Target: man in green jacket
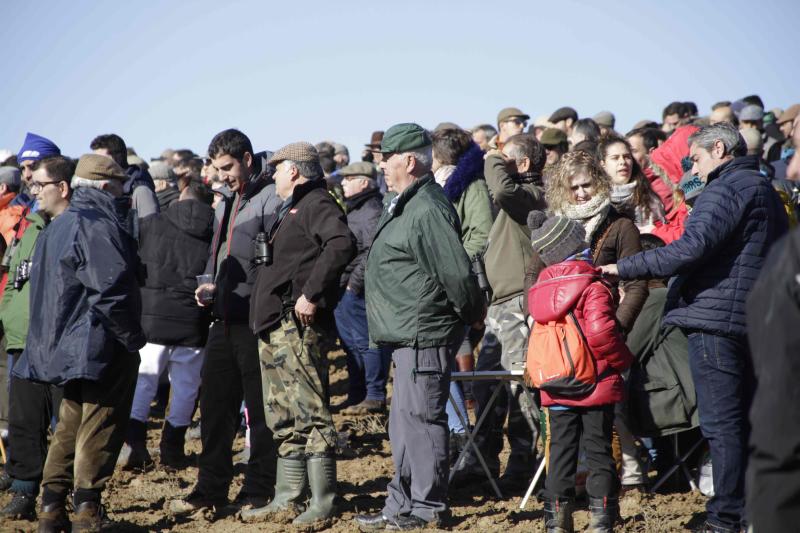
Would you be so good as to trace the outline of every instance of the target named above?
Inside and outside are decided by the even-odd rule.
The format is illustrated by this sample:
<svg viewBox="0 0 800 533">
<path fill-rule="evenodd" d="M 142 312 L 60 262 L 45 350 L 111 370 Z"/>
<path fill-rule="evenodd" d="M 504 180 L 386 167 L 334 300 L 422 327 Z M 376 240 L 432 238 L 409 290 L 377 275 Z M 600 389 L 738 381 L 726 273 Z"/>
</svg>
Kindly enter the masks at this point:
<svg viewBox="0 0 800 533">
<path fill-rule="evenodd" d="M 8 353 L 18 359 L 25 346 L 29 323 L 29 301 L 30 285 L 28 278 L 36 241 L 46 225 L 68 207 L 71 194 L 70 183 L 76 165 L 65 157 L 55 156 L 34 163 L 30 191 L 37 199 L 39 210 L 25 217 L 28 225 L 15 247 L 9 249 L 10 259 L 8 278 L 0 307 L 0 320 L 5 331 Z M 9 426 L 9 459 L 7 468 L 12 480 L 10 488 L 14 498 L 0 511 L 0 516 L 7 519 L 34 519 L 35 505 L 47 452 L 47 435 L 52 416 L 57 414 L 63 391 L 59 386 L 35 382 L 11 376 Z"/>
<path fill-rule="evenodd" d="M 490 231 L 485 259 L 485 270 L 492 289 L 492 297 L 486 321 L 486 330 L 475 370 L 512 370 L 512 365 L 525 361 L 528 332 L 523 303 L 525 268 L 531 258 L 530 232 L 527 227 L 527 215 L 531 210 L 546 210 L 541 174 L 546 160 L 545 148 L 530 134 L 519 134 L 508 139 L 501 150 L 488 151 L 484 164 L 484 173 L 491 197 L 499 211 Z M 535 416 L 535 406 L 531 405 L 520 384 L 513 381 L 510 388 L 512 397 L 506 402 L 506 393 L 502 391 L 495 408 L 488 412 L 477 441 L 492 473 L 496 477 L 499 472 L 499 453 L 503 446 L 502 427 L 508 410 L 508 436 L 511 452 L 506 470 L 500 484 L 503 489 L 512 491 L 524 487 L 535 470 L 535 436 L 532 427 Z M 474 455 L 470 454 L 467 461 L 458 465 L 452 482 L 483 481 L 485 476 Z M 472 388 L 477 405 L 476 417 L 482 415 L 497 383 L 476 382 Z"/>
<path fill-rule="evenodd" d="M 383 529 L 408 530 L 437 524 L 447 509 L 448 463 L 448 428 L 445 410 L 454 355 L 465 324 L 482 323 L 485 305 L 460 239 L 460 223 L 452 205 L 431 175 L 431 138 L 427 131 L 415 124 L 398 124 L 387 130 L 381 145 L 383 159 L 381 163 L 388 185 L 398 194 L 387 206 L 380 220 L 367 262 L 365 290 L 370 339 L 372 343 L 391 349 L 395 370 L 394 390 L 389 421 L 389 432 L 396 474 L 388 486 L 388 497 L 381 513 L 355 517 L 359 527 L 367 531 Z"/>
</svg>

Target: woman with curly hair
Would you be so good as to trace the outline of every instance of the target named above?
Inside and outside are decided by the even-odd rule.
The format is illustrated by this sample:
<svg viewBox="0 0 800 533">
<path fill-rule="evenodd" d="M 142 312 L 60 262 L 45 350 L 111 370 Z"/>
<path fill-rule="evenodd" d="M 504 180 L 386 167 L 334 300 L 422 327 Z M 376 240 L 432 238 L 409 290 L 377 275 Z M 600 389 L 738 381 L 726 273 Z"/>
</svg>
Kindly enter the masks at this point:
<svg viewBox="0 0 800 533">
<path fill-rule="evenodd" d="M 652 231 L 656 222 L 664 223 L 665 211 L 662 202 L 652 189 L 650 183 L 633 157 L 632 149 L 628 141 L 622 137 L 612 136 L 601 140 L 598 146 L 598 157 L 601 165 L 610 178 L 611 184 L 610 196 L 612 205 L 618 212 L 631 218 L 641 233 L 648 233 Z"/>
</svg>

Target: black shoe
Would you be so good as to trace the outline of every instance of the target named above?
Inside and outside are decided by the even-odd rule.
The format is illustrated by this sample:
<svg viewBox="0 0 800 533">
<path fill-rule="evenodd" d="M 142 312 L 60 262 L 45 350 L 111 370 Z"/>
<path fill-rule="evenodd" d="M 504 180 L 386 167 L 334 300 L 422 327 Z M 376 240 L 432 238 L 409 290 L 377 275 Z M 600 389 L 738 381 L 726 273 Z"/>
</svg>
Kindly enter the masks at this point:
<svg viewBox="0 0 800 533">
<path fill-rule="evenodd" d="M 4 469 L 0 473 L 0 491 L 8 490 L 11 486 L 13 479 Z"/>
<path fill-rule="evenodd" d="M 39 516 L 37 533 L 59 533 L 71 531 L 71 524 L 66 511 L 64 501 L 43 505 L 38 514 Z"/>
<path fill-rule="evenodd" d="M 10 519 L 34 520 L 36 516 L 36 496 L 29 494 L 15 492 L 12 499 L 0 512 L 0 516 Z"/>
<path fill-rule="evenodd" d="M 384 530 L 387 524 L 390 519 L 385 516 L 381 513 L 375 513 L 377 514 L 356 515 L 354 519 L 357 525 L 360 530 L 366 532 Z"/>
<path fill-rule="evenodd" d="M 189 426 L 176 427 L 165 421 L 162 431 L 161 441 L 159 446 L 160 452 L 160 462 L 163 466 L 178 470 L 186 469 L 190 464 L 190 458 L 184 454 L 185 434 Z"/>
<path fill-rule="evenodd" d="M 409 531 L 439 526 L 437 521 L 429 522 L 414 515 L 409 515 L 407 516 L 399 516 L 387 521 L 385 528 L 386 531 Z"/>
<path fill-rule="evenodd" d="M 450 454 L 449 461 L 452 468 L 468 441 L 467 437 L 465 433 L 457 433 L 451 432 L 449 436 L 450 450 Z"/>
</svg>

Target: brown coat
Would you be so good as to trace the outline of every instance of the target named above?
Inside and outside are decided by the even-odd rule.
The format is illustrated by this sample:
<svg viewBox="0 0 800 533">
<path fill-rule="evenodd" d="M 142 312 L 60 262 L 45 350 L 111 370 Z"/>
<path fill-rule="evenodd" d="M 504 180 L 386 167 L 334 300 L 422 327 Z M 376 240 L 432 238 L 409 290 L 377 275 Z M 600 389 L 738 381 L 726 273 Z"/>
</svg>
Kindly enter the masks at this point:
<svg viewBox="0 0 800 533">
<path fill-rule="evenodd" d="M 602 222 L 594 233 L 590 247 L 594 264 L 598 266 L 617 263 L 619 259 L 638 253 L 642 250 L 638 230 L 632 221 L 611 209 L 606 219 Z M 623 286 L 625 296 L 619 304 L 616 315 L 624 332 L 629 332 L 644 305 L 649 293 L 646 280 L 626 281 Z M 545 267 L 538 255 L 534 252 L 526 268 L 525 278 L 524 309 L 528 311 L 527 297 L 528 291 L 538 278 L 539 274 Z"/>
</svg>

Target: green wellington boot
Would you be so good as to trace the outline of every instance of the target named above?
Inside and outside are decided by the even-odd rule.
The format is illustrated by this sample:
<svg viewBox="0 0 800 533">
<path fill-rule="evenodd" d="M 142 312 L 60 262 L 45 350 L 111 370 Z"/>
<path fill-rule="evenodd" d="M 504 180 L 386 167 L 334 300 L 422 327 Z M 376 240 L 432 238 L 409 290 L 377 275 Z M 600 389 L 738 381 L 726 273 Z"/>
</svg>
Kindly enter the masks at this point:
<svg viewBox="0 0 800 533">
<path fill-rule="evenodd" d="M 275 496 L 269 504 L 263 507 L 243 510 L 241 514 L 241 519 L 246 522 L 256 522 L 266 519 L 270 514 L 290 510 L 298 510 L 303 498 L 307 484 L 306 471 L 306 458 L 301 456 L 293 457 L 278 457 L 277 462 L 276 475 Z"/>
<path fill-rule="evenodd" d="M 336 462 L 335 457 L 325 456 L 312 456 L 307 459 L 307 467 L 308 477 L 311 493 L 311 499 L 307 509 L 293 521 L 293 524 L 306 524 L 332 517 L 336 510 L 335 502 L 337 485 Z"/>
</svg>

